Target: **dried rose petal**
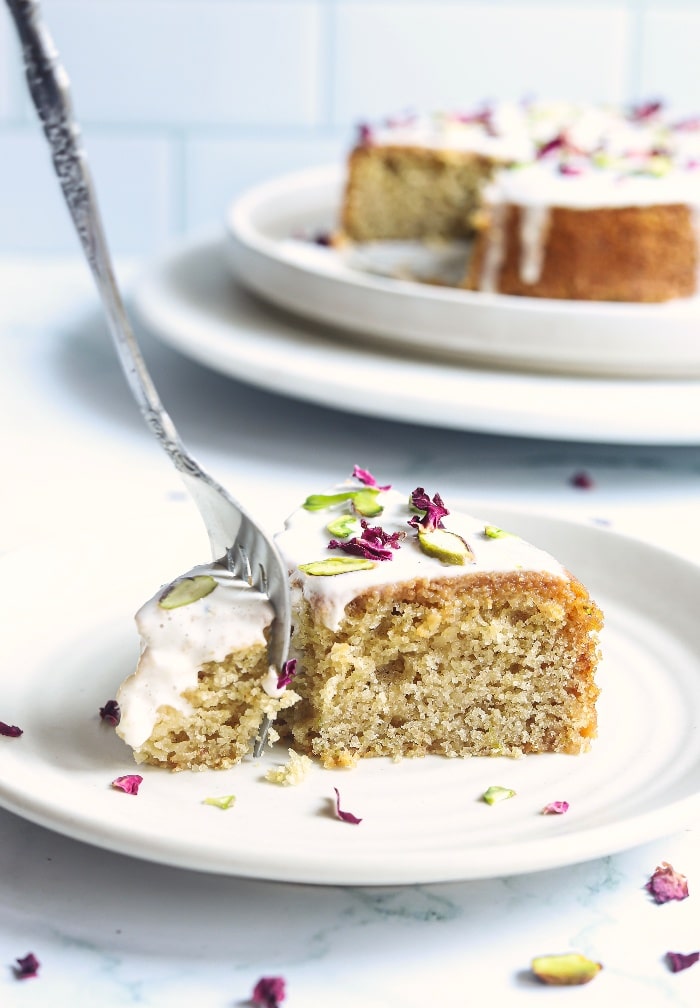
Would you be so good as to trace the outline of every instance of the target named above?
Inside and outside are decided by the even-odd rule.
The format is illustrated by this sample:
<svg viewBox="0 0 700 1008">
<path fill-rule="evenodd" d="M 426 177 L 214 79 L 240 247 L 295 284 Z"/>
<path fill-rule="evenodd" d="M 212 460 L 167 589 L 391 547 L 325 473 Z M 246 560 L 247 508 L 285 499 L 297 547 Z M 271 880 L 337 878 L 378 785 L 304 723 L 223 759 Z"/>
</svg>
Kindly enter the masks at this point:
<svg viewBox="0 0 700 1008">
<path fill-rule="evenodd" d="M 259 979 L 254 988 L 251 999 L 251 1004 L 259 1008 L 277 1008 L 284 1001 L 286 994 L 285 985 L 285 981 L 283 977 L 263 977 Z"/>
<path fill-rule="evenodd" d="M 26 956 L 16 959 L 16 966 L 13 968 L 16 979 L 24 979 L 37 977 L 40 964 L 38 959 L 33 953 L 29 952 Z"/>
<path fill-rule="evenodd" d="M 666 955 L 669 967 L 672 972 L 679 972 L 688 968 L 700 960 L 700 951 L 698 951 L 687 954 L 669 951 Z"/>
<path fill-rule="evenodd" d="M 582 470 L 575 473 L 571 476 L 570 481 L 571 485 L 580 489 L 590 489 L 594 487 L 595 483 L 591 475 L 587 472 Z"/>
<path fill-rule="evenodd" d="M 359 123 L 357 127 L 357 140 L 358 144 L 365 146 L 371 145 L 373 141 L 373 129 L 366 123 Z"/>
<path fill-rule="evenodd" d="M 113 788 L 121 790 L 128 794 L 138 795 L 139 787 L 143 780 L 142 776 L 135 774 L 121 776 L 112 781 L 111 785 Z"/>
<path fill-rule="evenodd" d="M 297 659 L 290 659 L 283 664 L 277 679 L 277 689 L 283 689 L 291 683 L 296 674 Z"/>
<path fill-rule="evenodd" d="M 547 815 L 559 815 L 565 813 L 569 808 L 569 803 L 565 801 L 554 801 L 547 804 L 542 810 L 542 814 Z"/>
<path fill-rule="evenodd" d="M 18 737 L 23 734 L 23 730 L 17 726 L 10 725 L 0 721 L 0 735 L 8 737 Z"/>
<path fill-rule="evenodd" d="M 687 877 L 675 871 L 673 867 L 667 862 L 663 862 L 655 870 L 644 888 L 653 896 L 656 903 L 661 904 L 674 900 L 683 900 L 689 896 Z"/>
<path fill-rule="evenodd" d="M 367 486 L 374 487 L 385 492 L 391 489 L 391 485 L 379 486 L 373 475 L 369 471 L 355 465 L 353 471 L 352 476 Z"/>
<path fill-rule="evenodd" d="M 111 699 L 106 702 L 104 706 L 99 709 L 100 718 L 104 721 L 115 727 L 119 724 L 121 717 L 121 713 L 119 705 L 116 700 Z"/>
<path fill-rule="evenodd" d="M 329 540 L 328 549 L 339 549 L 349 554 L 376 560 L 392 560 L 391 549 L 396 550 L 400 548 L 400 542 L 404 535 L 400 532 L 388 533 L 380 527 L 371 527 L 367 521 L 361 520 L 362 531 L 360 536 L 341 542 L 335 539 Z"/>
<path fill-rule="evenodd" d="M 628 118 L 634 122 L 639 122 L 647 120 L 651 118 L 662 109 L 662 102 L 657 100 L 645 102 L 631 108 Z"/>
<path fill-rule="evenodd" d="M 431 500 L 424 488 L 418 487 L 411 495 L 411 503 L 417 510 L 425 512 L 422 518 L 415 516 L 410 519 L 408 524 L 415 528 L 421 528 L 432 531 L 437 528 L 444 528 L 442 518 L 449 514 L 449 510 L 445 506 L 440 496 L 437 492 Z"/>
<path fill-rule="evenodd" d="M 341 820 L 353 824 L 357 824 L 361 823 L 362 819 L 349 812 L 340 810 L 340 795 L 338 789 L 334 788 L 336 796 L 336 802 L 335 804 L 337 817 Z"/>
</svg>

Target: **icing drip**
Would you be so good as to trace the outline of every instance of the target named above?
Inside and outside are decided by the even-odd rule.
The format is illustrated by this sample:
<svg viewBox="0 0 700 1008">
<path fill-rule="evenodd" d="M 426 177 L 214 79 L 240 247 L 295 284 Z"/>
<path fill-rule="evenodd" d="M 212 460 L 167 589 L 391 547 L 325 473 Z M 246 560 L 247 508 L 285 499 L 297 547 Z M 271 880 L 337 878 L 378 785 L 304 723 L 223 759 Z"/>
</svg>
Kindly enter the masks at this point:
<svg viewBox="0 0 700 1008">
<path fill-rule="evenodd" d="M 228 654 L 266 641 L 264 630 L 272 622 L 273 612 L 268 600 L 222 568 L 212 565 L 201 565 L 183 576 L 210 575 L 218 584 L 211 593 L 193 602 L 168 610 L 157 604 L 163 593 L 162 589 L 137 612 L 136 621 L 142 642 L 142 651 L 136 672 L 123 683 L 116 695 L 122 714 L 117 733 L 133 748 L 139 748 L 150 736 L 160 706 L 168 705 L 187 714 L 193 709 L 182 693 L 197 686 L 199 669 L 206 663 L 222 661 Z"/>
<path fill-rule="evenodd" d="M 520 216 L 520 277 L 523 282 L 529 284 L 537 283 L 540 278 L 543 264 L 550 217 L 550 208 L 545 206 L 535 206 L 521 207 Z"/>
<path fill-rule="evenodd" d="M 505 224 L 508 208 L 505 203 L 495 203 L 491 209 L 491 222 L 487 234 L 486 247 L 483 259 L 480 281 L 480 291 L 492 293 L 496 291 L 498 286 L 498 280 L 505 253 Z"/>
</svg>

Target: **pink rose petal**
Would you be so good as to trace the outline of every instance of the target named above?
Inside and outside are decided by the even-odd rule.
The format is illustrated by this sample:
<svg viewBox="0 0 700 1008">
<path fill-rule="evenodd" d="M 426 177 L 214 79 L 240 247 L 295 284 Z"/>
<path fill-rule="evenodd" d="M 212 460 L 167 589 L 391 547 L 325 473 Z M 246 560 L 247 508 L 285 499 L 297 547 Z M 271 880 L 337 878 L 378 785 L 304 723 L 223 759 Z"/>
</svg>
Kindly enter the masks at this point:
<svg viewBox="0 0 700 1008">
<path fill-rule="evenodd" d="M 40 964 L 38 959 L 33 953 L 29 952 L 26 956 L 16 959 L 16 966 L 13 968 L 16 979 L 24 979 L 37 977 Z"/>
<path fill-rule="evenodd" d="M 259 1008 L 277 1008 L 284 1001 L 286 993 L 285 986 L 285 982 L 284 977 L 274 976 L 272 977 L 263 977 L 259 979 L 254 988 L 251 1000 L 251 1004 Z"/>
<path fill-rule="evenodd" d="M 661 904 L 674 900 L 683 900 L 689 896 L 687 877 L 675 871 L 673 867 L 667 862 L 663 862 L 655 870 L 645 887 L 653 897 L 656 903 Z"/>
<path fill-rule="evenodd" d="M 565 801 L 553 801 L 546 805 L 542 810 L 542 814 L 547 815 L 558 815 L 563 814 L 569 810 L 569 803 Z"/>
<path fill-rule="evenodd" d="M 128 794 L 138 795 L 139 787 L 143 780 L 142 776 L 135 774 L 121 776 L 112 781 L 111 786 L 116 789 L 121 790 Z"/>
<path fill-rule="evenodd" d="M 23 734 L 23 730 L 17 726 L 10 725 L 0 721 L 0 735 L 8 737 L 18 737 Z"/>
<path fill-rule="evenodd" d="M 349 812 L 340 810 L 340 795 L 338 789 L 334 788 L 336 796 L 336 815 L 341 820 L 353 824 L 357 824 L 361 823 L 362 819 Z"/>
<path fill-rule="evenodd" d="M 688 968 L 700 960 L 700 951 L 698 951 L 687 954 L 669 951 L 666 955 L 669 967 L 672 972 L 679 972 Z"/>
</svg>

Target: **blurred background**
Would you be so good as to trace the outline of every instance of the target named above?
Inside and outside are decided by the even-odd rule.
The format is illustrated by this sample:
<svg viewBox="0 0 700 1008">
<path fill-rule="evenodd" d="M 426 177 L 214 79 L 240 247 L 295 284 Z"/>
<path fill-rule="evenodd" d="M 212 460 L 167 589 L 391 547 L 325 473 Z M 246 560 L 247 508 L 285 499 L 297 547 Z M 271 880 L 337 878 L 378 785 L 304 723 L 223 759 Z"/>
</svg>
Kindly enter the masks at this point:
<svg viewBox="0 0 700 1008">
<path fill-rule="evenodd" d="M 44 0 L 41 6 L 69 76 L 113 251 L 121 256 L 151 256 L 181 237 L 217 227 L 227 202 L 250 185 L 293 170 L 341 160 L 351 142 L 356 123 L 409 109 L 463 108 L 489 98 L 525 96 L 620 102 L 660 97 L 684 114 L 700 111 L 700 0 L 553 0 L 549 2 L 444 0 Z M 0 254 L 74 254 L 78 250 L 25 89 L 15 35 L 3 4 L 0 10 Z"/>
</svg>

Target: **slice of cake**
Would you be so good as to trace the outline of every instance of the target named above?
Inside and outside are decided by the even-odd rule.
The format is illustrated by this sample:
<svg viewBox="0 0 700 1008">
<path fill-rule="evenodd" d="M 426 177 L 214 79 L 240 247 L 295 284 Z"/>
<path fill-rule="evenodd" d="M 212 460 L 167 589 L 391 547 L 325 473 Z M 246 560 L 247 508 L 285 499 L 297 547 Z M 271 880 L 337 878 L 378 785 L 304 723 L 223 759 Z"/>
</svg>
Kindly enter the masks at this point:
<svg viewBox="0 0 700 1008">
<path fill-rule="evenodd" d="M 133 750 L 136 761 L 165 766 L 174 770 L 231 767 L 251 751 L 264 715 L 273 718 L 299 698 L 281 684 L 277 673 L 268 666 L 266 635 L 273 618 L 272 608 L 264 596 L 243 584 L 222 566 L 216 564 L 197 567 L 162 589 L 135 614 L 143 647 L 136 671 L 121 685 L 116 698 L 122 715 L 116 731 Z"/>
<path fill-rule="evenodd" d="M 596 732 L 596 669 L 601 613 L 580 582 L 549 555 L 515 536 L 471 516 L 449 513 L 436 493 L 431 499 L 420 487 L 410 497 L 358 481 L 312 497 L 290 520 L 277 542 L 290 570 L 294 617 L 292 652 L 298 661 L 295 689 L 302 700 L 285 712 L 280 732 L 291 737 L 296 750 L 317 756 L 326 767 L 349 767 L 362 757 L 509 755 L 542 752 L 579 753 L 587 749 Z"/>
<path fill-rule="evenodd" d="M 266 635 L 274 616 L 268 601 L 217 565 L 198 567 L 161 590 L 135 616 L 143 647 L 136 671 L 120 688 L 116 698 L 123 714 L 117 732 L 133 748 L 136 760 L 178 769 L 227 768 L 251 753 L 263 716 L 268 716 L 297 753 L 316 757 L 327 767 L 349 767 L 364 757 L 511 755 L 542 752 L 581 753 L 596 734 L 596 669 L 601 613 L 580 582 L 548 554 L 504 530 L 467 515 L 450 513 L 439 497 L 418 488 L 409 496 L 378 486 L 370 473 L 356 467 L 352 479 L 323 495 L 311 495 L 276 538 L 290 573 L 293 633 L 290 663 L 278 674 L 268 666 Z"/>
<path fill-rule="evenodd" d="M 531 155 L 532 147 L 524 133 L 524 123 L 517 107 L 503 103 L 497 108 L 466 114 L 409 115 L 392 119 L 377 127 L 361 126 L 358 139 L 348 159 L 346 185 L 341 215 L 341 227 L 344 237 L 353 241 L 432 239 L 461 239 L 473 234 L 472 214 L 481 204 L 481 193 L 485 182 L 492 178 L 497 167 Z"/>
</svg>

